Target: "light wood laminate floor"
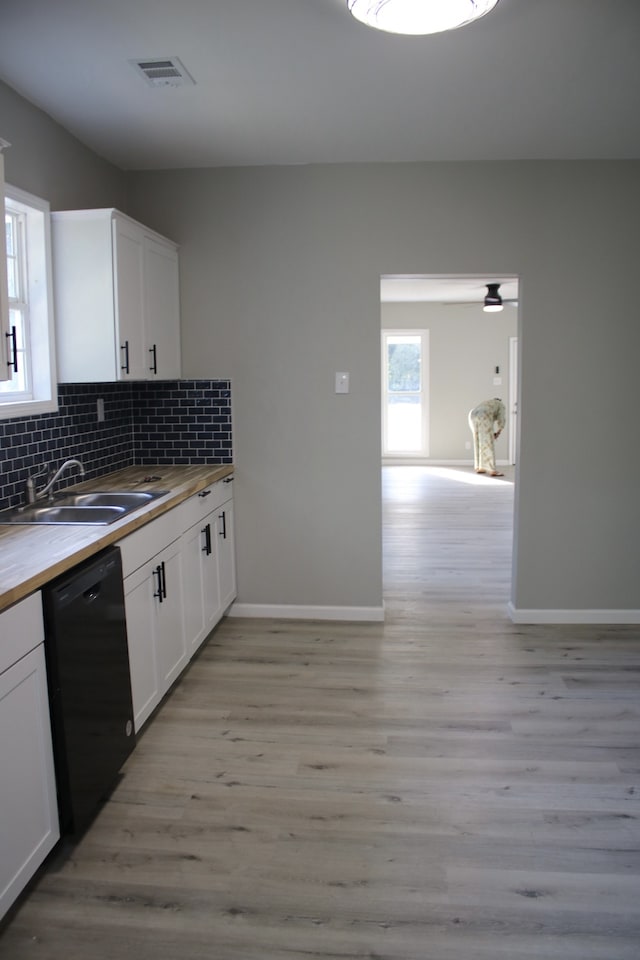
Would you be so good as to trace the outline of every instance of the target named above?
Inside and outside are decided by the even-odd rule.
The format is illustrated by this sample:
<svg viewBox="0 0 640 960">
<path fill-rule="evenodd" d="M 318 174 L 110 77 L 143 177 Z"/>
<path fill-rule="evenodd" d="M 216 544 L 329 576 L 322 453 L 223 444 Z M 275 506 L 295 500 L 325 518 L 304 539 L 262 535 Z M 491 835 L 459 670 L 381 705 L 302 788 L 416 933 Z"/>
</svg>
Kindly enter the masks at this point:
<svg viewBox="0 0 640 960">
<path fill-rule="evenodd" d="M 224 620 L 141 739 L 119 785 L 80 844 L 53 859 L 0 938 L 0 960 L 399 960 L 638 960 L 640 954 L 640 641 L 637 627 L 519 627 L 508 620 L 513 485 L 506 480 L 476 479 L 471 470 L 384 468 L 386 623 L 368 624 Z"/>
</svg>

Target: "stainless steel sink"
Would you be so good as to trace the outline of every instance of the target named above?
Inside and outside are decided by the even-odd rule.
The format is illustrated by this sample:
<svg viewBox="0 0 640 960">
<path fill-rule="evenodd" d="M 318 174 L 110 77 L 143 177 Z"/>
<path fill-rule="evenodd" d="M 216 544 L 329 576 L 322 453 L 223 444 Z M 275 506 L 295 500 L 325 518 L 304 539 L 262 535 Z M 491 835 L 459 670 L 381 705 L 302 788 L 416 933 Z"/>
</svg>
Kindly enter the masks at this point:
<svg viewBox="0 0 640 960">
<path fill-rule="evenodd" d="M 48 506 L 25 509 L 21 515 L 5 522 L 13 523 L 103 525 L 111 523 L 119 519 L 127 512 L 124 507 L 112 506 L 105 507 L 81 506 L 72 506 Z"/>
<path fill-rule="evenodd" d="M 165 495 L 167 491 L 144 492 L 138 491 L 115 492 L 95 492 L 68 494 L 63 494 L 58 498 L 56 498 L 57 502 L 74 507 L 121 507 L 129 511 L 144 505 L 161 496 Z"/>
<path fill-rule="evenodd" d="M 0 512 L 0 524 L 44 524 L 85 525 L 107 525 L 116 521 L 156 499 L 165 495 L 169 491 L 122 491 L 75 493 L 63 493 L 55 497 L 53 503 L 37 503 Z"/>
</svg>

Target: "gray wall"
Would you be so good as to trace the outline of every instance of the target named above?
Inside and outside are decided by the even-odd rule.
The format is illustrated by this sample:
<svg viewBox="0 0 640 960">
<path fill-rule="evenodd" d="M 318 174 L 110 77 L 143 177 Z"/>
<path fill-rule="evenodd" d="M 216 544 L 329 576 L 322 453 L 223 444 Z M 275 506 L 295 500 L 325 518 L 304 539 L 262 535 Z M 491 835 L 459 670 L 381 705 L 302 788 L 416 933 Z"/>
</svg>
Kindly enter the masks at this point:
<svg viewBox="0 0 640 960">
<path fill-rule="evenodd" d="M 97 156 L 69 134 L 46 114 L 26 101 L 0 81 L 0 137 L 10 143 L 11 147 L 5 151 L 5 178 L 8 183 L 49 201 L 52 210 L 99 207 L 115 207 L 125 211 L 126 193 L 126 174 Z"/>
<path fill-rule="evenodd" d="M 429 380 L 428 399 L 430 444 L 428 460 L 473 461 L 473 451 L 464 445 L 472 441 L 467 419 L 468 411 L 479 402 L 489 397 L 500 396 L 509 410 L 509 338 L 517 336 L 518 320 L 516 306 L 507 304 L 500 313 L 484 313 L 481 304 L 443 304 L 423 302 L 386 302 L 381 305 L 381 324 L 383 329 L 427 329 L 429 333 Z M 508 461 L 509 417 L 506 427 L 496 445 L 497 461 Z M 501 385 L 494 384 L 496 366 L 500 369 Z"/>
<path fill-rule="evenodd" d="M 241 602 L 374 605 L 381 600 L 379 275 L 400 273 L 513 275 L 520 277 L 520 428 L 513 602 L 518 609 L 637 609 L 639 502 L 636 489 L 640 457 L 636 441 L 637 367 L 640 345 L 635 278 L 640 214 L 640 162 L 512 162 L 309 166 L 141 173 L 131 176 L 132 213 L 181 243 L 183 352 L 186 376 L 231 376 L 234 396 L 234 456 L 238 469 L 238 571 Z M 351 394 L 333 394 L 333 373 L 339 369 L 351 372 Z"/>
<path fill-rule="evenodd" d="M 513 275 L 520 277 L 521 440 L 516 489 L 517 517 L 513 603 L 520 609 L 638 609 L 640 511 L 637 484 L 640 456 L 637 441 L 637 361 L 640 351 L 636 282 L 640 204 L 640 162 L 337 165 L 123 174 L 94 156 L 44 115 L 0 84 L 0 135 L 14 143 L 6 156 L 7 180 L 51 200 L 53 208 L 116 205 L 180 242 L 185 376 L 233 378 L 235 459 L 238 469 L 238 573 L 241 602 L 372 606 L 381 603 L 379 275 L 400 273 Z M 334 371 L 351 371 L 350 395 L 333 394 Z"/>
</svg>

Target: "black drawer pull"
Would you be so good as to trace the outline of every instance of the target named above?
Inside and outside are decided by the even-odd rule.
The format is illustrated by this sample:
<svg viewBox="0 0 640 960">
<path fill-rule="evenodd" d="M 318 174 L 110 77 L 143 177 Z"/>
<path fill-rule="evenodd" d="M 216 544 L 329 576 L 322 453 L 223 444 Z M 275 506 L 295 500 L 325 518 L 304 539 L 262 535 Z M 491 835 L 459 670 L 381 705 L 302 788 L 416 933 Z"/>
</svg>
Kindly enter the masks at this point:
<svg viewBox="0 0 640 960">
<path fill-rule="evenodd" d="M 205 544 L 202 550 L 208 556 L 212 553 L 211 538 L 211 531 L 210 524 L 208 523 L 201 531 L 205 537 Z"/>
<path fill-rule="evenodd" d="M 162 565 L 158 565 L 153 572 L 153 576 L 157 576 L 158 580 L 157 591 L 153 593 L 154 598 L 158 599 L 161 604 L 163 601 L 163 588 L 162 569 Z"/>
</svg>

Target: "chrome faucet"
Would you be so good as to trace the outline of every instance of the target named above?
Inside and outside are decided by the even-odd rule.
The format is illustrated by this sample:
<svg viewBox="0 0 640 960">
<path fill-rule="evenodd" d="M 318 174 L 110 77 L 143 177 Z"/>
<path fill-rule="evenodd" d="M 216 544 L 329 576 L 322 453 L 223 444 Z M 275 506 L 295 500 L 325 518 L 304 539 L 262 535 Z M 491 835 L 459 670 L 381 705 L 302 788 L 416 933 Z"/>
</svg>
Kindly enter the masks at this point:
<svg viewBox="0 0 640 960">
<path fill-rule="evenodd" d="M 52 475 L 44 487 L 40 490 L 36 490 L 36 480 L 47 468 L 28 477 L 26 481 L 26 498 L 29 505 L 48 496 L 51 500 L 53 496 L 53 488 L 55 484 L 64 472 L 69 468 L 73 466 L 77 467 L 81 476 L 85 476 L 85 469 L 83 465 L 79 460 L 73 458 L 65 461 Z"/>
</svg>

